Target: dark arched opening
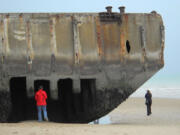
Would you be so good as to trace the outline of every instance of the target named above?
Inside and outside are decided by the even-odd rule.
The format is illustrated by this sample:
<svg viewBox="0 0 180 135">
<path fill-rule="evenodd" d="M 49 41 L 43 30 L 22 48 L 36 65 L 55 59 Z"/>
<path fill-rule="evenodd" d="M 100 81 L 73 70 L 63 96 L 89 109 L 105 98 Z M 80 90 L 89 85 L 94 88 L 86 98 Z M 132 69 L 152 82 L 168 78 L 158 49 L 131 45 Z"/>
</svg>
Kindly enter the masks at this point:
<svg viewBox="0 0 180 135">
<path fill-rule="evenodd" d="M 14 122 L 26 120 L 27 116 L 27 101 L 26 84 L 26 77 L 14 77 L 10 79 L 10 88 L 11 98 L 12 106 L 12 110 L 10 114 L 9 119 L 8 121 L 10 122 Z"/>
<path fill-rule="evenodd" d="M 68 118 L 69 120 L 71 116 L 74 115 L 73 99 L 73 83 L 72 79 L 60 79 L 58 82 L 58 98 L 61 103 L 61 109 L 63 110 L 62 115 L 63 115 L 63 119 L 66 121 Z"/>
</svg>

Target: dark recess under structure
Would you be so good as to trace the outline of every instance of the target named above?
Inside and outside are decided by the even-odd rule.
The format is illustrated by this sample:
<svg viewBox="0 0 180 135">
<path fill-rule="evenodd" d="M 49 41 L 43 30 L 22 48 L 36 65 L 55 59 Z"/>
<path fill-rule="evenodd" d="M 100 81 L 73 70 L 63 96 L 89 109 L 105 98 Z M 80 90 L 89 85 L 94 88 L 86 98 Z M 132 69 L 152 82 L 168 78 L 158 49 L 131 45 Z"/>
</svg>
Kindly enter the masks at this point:
<svg viewBox="0 0 180 135">
<path fill-rule="evenodd" d="M 17 121 L 17 120 L 19 121 L 26 120 L 27 110 L 27 102 L 26 85 L 26 77 L 13 77 L 12 79 L 11 77 L 10 84 L 10 91 L 11 95 L 12 109 L 9 117 L 9 121 Z"/>
<path fill-rule="evenodd" d="M 43 88 L 47 93 L 48 97 L 47 102 L 47 106 L 48 116 L 50 120 L 50 121 L 57 122 L 63 122 L 68 123 L 74 121 L 72 122 L 78 123 L 80 122 L 84 123 L 85 122 L 91 121 L 95 118 L 92 117 L 91 119 L 86 119 L 88 115 L 89 116 L 93 116 L 93 115 L 97 108 L 102 108 L 101 105 L 102 100 L 106 99 L 110 98 L 111 103 L 113 102 L 113 98 L 111 96 L 106 98 L 106 94 L 98 92 L 96 89 L 96 79 L 80 79 L 80 91 L 76 93 L 73 89 L 73 80 L 69 78 L 66 79 L 61 79 L 57 82 L 58 94 L 58 99 L 55 99 L 57 100 L 51 98 L 50 80 L 34 80 L 34 93 L 38 90 L 39 86 L 43 86 Z M 34 96 L 30 98 L 27 97 L 26 78 L 27 77 L 14 77 L 10 79 L 10 89 L 12 108 L 10 115 L 7 122 L 15 122 L 27 120 L 37 120 L 37 116 L 36 101 L 35 102 Z M 101 99 L 102 98 L 97 98 L 98 95 L 102 95 L 104 97 Z M 84 122 L 83 122 L 82 121 L 84 118 Z M 107 107 L 105 106 L 103 105 L 103 107 Z"/>
<path fill-rule="evenodd" d="M 51 121 L 58 122 L 68 122 L 73 119 L 76 122 L 75 119 L 87 116 L 84 114 L 88 114 L 92 111 L 91 110 L 95 104 L 96 92 L 95 79 L 80 79 L 80 87 L 81 91 L 78 93 L 74 93 L 73 90 L 73 80 L 68 78 L 66 79 L 61 79 L 57 82 L 58 94 L 58 98 L 59 99 L 55 100 L 51 98 L 50 89 L 50 81 L 48 80 L 35 80 L 34 83 L 34 93 L 36 93 L 39 88 L 39 86 L 43 86 L 43 88 L 47 93 L 48 98 L 47 101 L 47 106 L 48 116 Z M 34 96 L 30 98 L 27 97 L 26 78 L 27 77 L 14 77 L 10 79 L 10 92 L 12 107 L 9 118 L 8 117 L 8 122 L 15 122 L 27 120 L 37 120 L 37 115 L 36 102 L 34 98 Z"/>
<path fill-rule="evenodd" d="M 61 107 L 63 111 L 63 114 L 62 115 L 64 119 L 67 119 L 72 116 L 74 112 L 73 100 L 73 96 L 72 89 L 73 89 L 72 82 L 73 84 L 72 79 L 60 79 L 58 82 L 58 98 L 61 103 Z"/>
<path fill-rule="evenodd" d="M 91 111 L 87 109 L 90 109 L 90 105 L 92 107 L 94 105 L 95 101 L 95 96 L 96 98 L 95 94 L 96 90 L 95 85 L 95 79 L 81 79 L 81 95 L 83 107 L 82 105 L 83 109 L 83 111 L 88 112 L 86 111 Z"/>
</svg>

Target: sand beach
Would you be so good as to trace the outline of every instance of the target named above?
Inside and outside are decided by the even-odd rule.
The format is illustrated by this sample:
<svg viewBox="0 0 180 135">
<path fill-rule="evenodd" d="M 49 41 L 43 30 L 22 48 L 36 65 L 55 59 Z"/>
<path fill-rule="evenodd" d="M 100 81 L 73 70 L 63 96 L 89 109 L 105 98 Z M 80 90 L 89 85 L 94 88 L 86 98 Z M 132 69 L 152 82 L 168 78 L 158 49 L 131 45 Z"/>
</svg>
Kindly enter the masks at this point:
<svg viewBox="0 0 180 135">
<path fill-rule="evenodd" d="M 66 124 L 49 122 L 45 122 L 39 123 L 36 121 L 25 121 L 18 123 L 0 123 L 0 135 L 180 135 L 180 99 L 161 99 L 159 98 L 153 99 L 152 112 L 152 116 L 146 116 L 146 110 L 143 98 L 129 98 L 113 111 L 108 115 L 111 121 L 109 124 L 102 124 L 98 125 L 90 124 Z"/>
</svg>

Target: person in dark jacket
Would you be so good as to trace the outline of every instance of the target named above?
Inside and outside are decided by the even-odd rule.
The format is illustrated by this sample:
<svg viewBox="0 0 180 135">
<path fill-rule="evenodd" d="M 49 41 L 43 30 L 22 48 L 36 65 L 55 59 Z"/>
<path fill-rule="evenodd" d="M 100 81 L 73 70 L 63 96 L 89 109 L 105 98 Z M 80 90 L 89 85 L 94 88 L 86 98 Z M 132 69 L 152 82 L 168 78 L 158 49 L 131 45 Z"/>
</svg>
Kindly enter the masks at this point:
<svg viewBox="0 0 180 135">
<path fill-rule="evenodd" d="M 42 86 L 40 86 L 38 91 L 36 92 L 35 97 L 37 107 L 38 115 L 38 121 L 41 122 L 42 120 L 42 110 L 43 112 L 44 120 L 47 121 L 48 121 L 47 110 L 46 111 L 47 102 L 46 104 L 47 95 L 45 91 L 44 91 Z"/>
<path fill-rule="evenodd" d="M 150 91 L 151 90 L 147 90 L 147 93 L 145 95 L 146 100 L 145 103 L 147 107 L 147 115 L 149 116 L 152 112 L 151 111 L 152 99 L 152 95 Z"/>
</svg>

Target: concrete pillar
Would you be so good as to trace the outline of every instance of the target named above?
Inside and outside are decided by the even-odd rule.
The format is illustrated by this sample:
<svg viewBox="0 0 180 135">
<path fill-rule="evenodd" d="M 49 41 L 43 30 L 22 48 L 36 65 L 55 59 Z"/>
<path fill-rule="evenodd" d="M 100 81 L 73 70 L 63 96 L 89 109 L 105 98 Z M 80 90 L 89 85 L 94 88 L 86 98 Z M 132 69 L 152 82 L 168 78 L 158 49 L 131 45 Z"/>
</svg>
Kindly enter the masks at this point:
<svg viewBox="0 0 180 135">
<path fill-rule="evenodd" d="M 74 79 L 73 82 L 73 93 L 78 93 L 76 94 L 81 93 L 80 79 Z"/>
<path fill-rule="evenodd" d="M 142 26 L 140 26 L 140 30 L 141 38 L 141 44 L 142 48 L 145 48 L 146 46 L 146 41 L 145 28 Z"/>
<path fill-rule="evenodd" d="M 50 84 L 50 94 L 52 99 L 57 100 L 58 100 L 58 94 L 57 81 L 56 79 L 51 79 Z"/>
<path fill-rule="evenodd" d="M 4 90 L 8 92 L 10 92 L 10 80 L 9 79 L 11 78 L 5 77 L 3 78 L 1 78 L 0 81 L 0 91 L 4 91 Z"/>
<path fill-rule="evenodd" d="M 74 56 L 75 64 L 79 64 L 79 56 L 81 53 L 80 39 L 79 34 L 79 26 L 81 23 L 78 19 L 78 17 L 77 16 L 73 16 L 73 34 L 74 38 L 73 36 L 74 40 Z"/>
<path fill-rule="evenodd" d="M 26 80 L 27 93 L 27 97 L 30 98 L 34 97 L 35 93 L 34 92 L 34 79 L 31 77 L 27 77 Z"/>
</svg>

